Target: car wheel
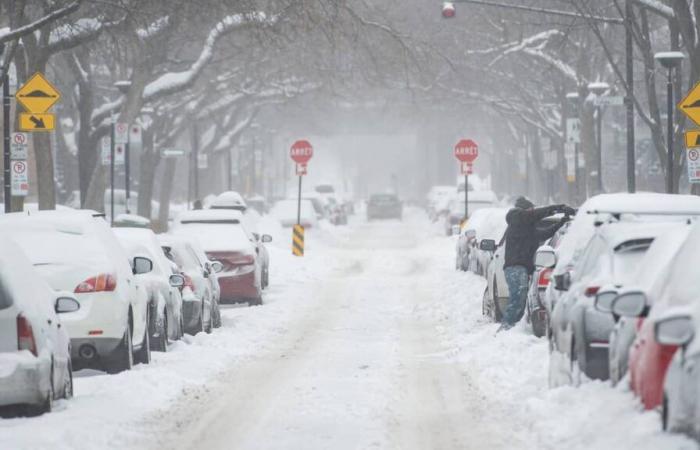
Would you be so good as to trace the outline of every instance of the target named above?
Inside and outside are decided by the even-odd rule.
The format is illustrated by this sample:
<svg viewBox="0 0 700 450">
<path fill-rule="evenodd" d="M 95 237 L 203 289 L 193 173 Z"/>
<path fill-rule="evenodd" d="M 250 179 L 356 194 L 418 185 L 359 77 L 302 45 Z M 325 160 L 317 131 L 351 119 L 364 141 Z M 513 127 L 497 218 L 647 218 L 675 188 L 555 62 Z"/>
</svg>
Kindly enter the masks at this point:
<svg viewBox="0 0 700 450">
<path fill-rule="evenodd" d="M 582 371 L 580 365 L 580 361 L 575 339 L 572 343 L 570 357 L 570 372 L 571 384 L 576 387 L 580 386 L 582 377 L 581 375 Z M 584 360 L 585 362 L 585 355 Z"/>
<path fill-rule="evenodd" d="M 168 337 L 167 322 L 167 314 L 164 309 L 164 317 L 160 322 L 156 321 L 153 325 L 152 330 L 150 330 L 151 336 L 149 337 L 150 347 L 152 351 L 167 352 L 167 341 Z"/>
<path fill-rule="evenodd" d="M 64 386 L 63 391 L 63 399 L 72 399 L 74 391 L 73 388 L 73 375 L 72 364 L 69 358 L 67 368 L 67 375 Z"/>
<path fill-rule="evenodd" d="M 263 300 L 262 296 L 260 296 L 256 298 L 251 300 L 248 302 L 249 306 L 259 306 L 263 305 Z"/>
<path fill-rule="evenodd" d="M 146 364 L 150 364 L 151 360 L 150 334 L 146 328 L 142 341 L 141 348 L 134 354 L 133 358 L 135 363 Z M 148 316 L 146 323 L 149 323 Z"/>
<path fill-rule="evenodd" d="M 220 306 L 218 302 L 216 302 L 215 307 L 215 316 L 214 327 L 219 329 L 222 325 L 221 313 Z"/>
<path fill-rule="evenodd" d="M 205 332 L 208 334 L 211 334 L 213 330 L 214 324 L 214 313 L 212 307 L 210 306 L 209 316 L 209 320 L 205 328 Z"/>
<path fill-rule="evenodd" d="M 27 406 L 25 410 L 27 416 L 32 417 L 40 416 L 40 415 L 51 412 L 53 408 L 54 399 L 54 395 L 53 381 L 54 375 L 53 358 L 52 360 L 50 373 L 49 386 L 49 390 L 45 399 L 42 403 L 34 405 Z"/>
<path fill-rule="evenodd" d="M 127 322 L 126 330 L 121 342 L 115 351 L 113 357 L 107 361 L 105 369 L 109 374 L 116 374 L 127 370 L 131 370 L 133 366 L 132 333 L 131 324 Z"/>
<path fill-rule="evenodd" d="M 536 312 L 534 314 L 530 313 L 530 318 L 534 335 L 539 338 L 545 336 L 547 327 L 546 326 L 546 320 L 540 318 L 541 315 Z"/>
<path fill-rule="evenodd" d="M 204 322 L 203 318 L 204 312 L 204 305 L 202 305 L 198 321 L 197 322 L 191 329 L 187 330 L 187 334 L 193 335 L 193 336 L 199 333 L 200 332 L 204 331 Z"/>
<path fill-rule="evenodd" d="M 662 406 L 661 416 L 662 422 L 662 429 L 665 431 L 669 431 L 669 417 L 668 398 L 666 394 L 664 393 L 663 397 Z"/>
<path fill-rule="evenodd" d="M 482 297 L 482 315 L 486 317 L 491 317 L 490 310 L 488 303 L 488 299 L 489 293 L 488 286 L 484 289 L 484 293 Z"/>
<path fill-rule="evenodd" d="M 493 288 L 492 302 L 493 300 L 492 308 L 492 317 L 495 322 L 502 322 L 502 313 L 499 305 L 500 303 L 498 295 L 497 285 L 494 281 Z"/>
</svg>

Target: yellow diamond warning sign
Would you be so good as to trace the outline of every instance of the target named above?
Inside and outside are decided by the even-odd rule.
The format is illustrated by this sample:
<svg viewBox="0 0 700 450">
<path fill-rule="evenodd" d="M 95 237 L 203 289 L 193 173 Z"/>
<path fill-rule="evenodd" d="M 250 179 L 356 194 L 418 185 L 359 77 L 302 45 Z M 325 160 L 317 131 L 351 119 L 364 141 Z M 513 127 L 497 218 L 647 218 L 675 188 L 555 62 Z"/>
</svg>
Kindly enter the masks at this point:
<svg viewBox="0 0 700 450">
<path fill-rule="evenodd" d="M 37 72 L 17 91 L 15 98 L 28 112 L 37 114 L 46 112 L 52 106 L 60 99 L 60 93 L 53 85 L 46 80 L 42 74 Z"/>
<path fill-rule="evenodd" d="M 50 113 L 39 114 L 25 113 L 20 113 L 19 118 L 19 130 L 28 132 L 43 131 L 52 131 L 55 127 L 55 115 Z"/>
<path fill-rule="evenodd" d="M 687 148 L 700 147 L 700 130 L 690 130 L 685 132 L 685 136 L 686 146 Z"/>
</svg>

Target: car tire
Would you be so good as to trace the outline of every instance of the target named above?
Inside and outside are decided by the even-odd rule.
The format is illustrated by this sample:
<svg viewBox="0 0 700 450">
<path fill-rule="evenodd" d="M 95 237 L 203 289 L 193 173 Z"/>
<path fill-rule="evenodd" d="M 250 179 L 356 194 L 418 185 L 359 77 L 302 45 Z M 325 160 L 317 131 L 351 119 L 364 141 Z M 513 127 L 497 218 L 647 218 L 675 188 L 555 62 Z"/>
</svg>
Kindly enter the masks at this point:
<svg viewBox="0 0 700 450">
<path fill-rule="evenodd" d="M 488 286 L 484 289 L 484 293 L 482 297 L 482 314 L 483 316 L 491 318 L 490 307 L 489 309 L 488 302 L 489 291 Z"/>
<path fill-rule="evenodd" d="M 536 337 L 540 338 L 545 336 L 547 327 L 546 321 L 539 318 L 539 314 L 535 313 L 529 315 L 532 327 L 533 333 Z"/>
<path fill-rule="evenodd" d="M 498 293 L 497 289 L 497 285 L 494 281 L 493 288 L 492 303 L 492 317 L 495 322 L 502 322 L 502 313 L 500 310 Z"/>
<path fill-rule="evenodd" d="M 164 315 L 163 319 L 160 324 L 156 323 L 151 331 L 150 329 L 151 335 L 149 339 L 151 351 L 163 352 L 167 352 L 168 329 L 167 324 L 167 313 L 164 309 Z"/>
<path fill-rule="evenodd" d="M 668 432 L 670 428 L 669 425 L 669 415 L 668 398 L 666 394 L 667 393 L 664 393 L 662 403 L 661 417 L 662 423 L 662 430 Z"/>
<path fill-rule="evenodd" d="M 67 379 L 65 380 L 62 394 L 62 398 L 68 400 L 72 398 L 74 393 L 73 384 L 73 374 L 72 363 L 69 358 L 67 368 Z"/>
<path fill-rule="evenodd" d="M 204 332 L 205 330 L 206 334 L 211 334 L 213 330 L 214 326 L 214 312 L 212 307 L 210 306 L 209 316 L 209 320 L 206 326 Z"/>
<path fill-rule="evenodd" d="M 36 417 L 46 413 L 50 413 L 53 409 L 54 397 L 54 390 L 53 383 L 54 373 L 53 360 L 52 358 L 49 383 L 49 390 L 46 397 L 44 401 L 38 404 L 34 405 L 27 406 L 25 410 L 27 417 Z"/>
<path fill-rule="evenodd" d="M 133 357 L 134 363 L 139 364 L 150 364 L 151 360 L 150 334 L 148 329 L 146 329 L 142 340 L 142 344 L 140 349 L 134 353 Z M 148 316 L 146 323 L 149 323 Z"/>
<path fill-rule="evenodd" d="M 197 323 L 188 330 L 186 330 L 187 334 L 189 334 L 193 336 L 203 331 L 204 331 L 204 321 L 203 317 L 204 313 L 204 305 L 202 305 L 202 306 L 199 317 Z"/>
<path fill-rule="evenodd" d="M 106 373 L 115 374 L 132 369 L 134 363 L 133 359 L 132 338 L 132 331 L 130 322 L 127 322 L 127 327 L 122 340 L 112 356 L 105 365 Z"/>
<path fill-rule="evenodd" d="M 215 308 L 215 313 L 214 328 L 220 328 L 222 325 L 221 312 L 220 308 L 220 304 L 216 301 Z"/>
<path fill-rule="evenodd" d="M 582 370 L 580 366 L 579 359 L 579 352 L 576 344 L 576 340 L 574 339 L 571 346 L 570 361 L 570 371 L 571 385 L 578 388 L 581 384 L 581 376 Z"/>
<path fill-rule="evenodd" d="M 256 298 L 249 301 L 248 304 L 250 306 L 259 306 L 263 305 L 263 300 L 262 296 L 260 296 Z"/>
</svg>

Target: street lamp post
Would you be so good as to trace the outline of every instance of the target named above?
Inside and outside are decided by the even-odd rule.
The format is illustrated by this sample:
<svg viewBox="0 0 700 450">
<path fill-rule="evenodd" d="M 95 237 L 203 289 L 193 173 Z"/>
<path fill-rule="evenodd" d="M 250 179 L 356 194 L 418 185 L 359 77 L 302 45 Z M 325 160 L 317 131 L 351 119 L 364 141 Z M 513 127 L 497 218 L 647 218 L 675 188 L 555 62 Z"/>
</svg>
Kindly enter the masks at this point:
<svg viewBox="0 0 700 450">
<path fill-rule="evenodd" d="M 573 163 L 574 165 L 574 201 L 579 202 L 579 144 L 571 139 L 573 137 L 566 135 L 567 142 L 573 143 L 574 149 Z M 566 98 L 569 106 L 570 113 L 567 117 L 579 119 L 579 93 L 574 91 L 566 94 Z M 567 165 L 570 163 L 566 161 Z"/>
<path fill-rule="evenodd" d="M 625 0 L 624 17 L 619 18 L 591 15 L 574 12 L 527 6 L 483 0 L 453 0 L 443 3 L 443 17 L 448 18 L 455 17 L 454 3 L 466 3 L 498 8 L 508 9 L 564 17 L 584 19 L 595 22 L 623 25 L 625 29 L 625 62 L 626 116 L 627 140 L 626 146 L 627 166 L 627 180 L 628 192 L 633 193 L 636 189 L 636 182 L 635 167 L 636 163 L 635 152 L 634 98 L 633 33 L 633 0 Z M 446 8 L 452 10 L 446 14 Z"/>
<path fill-rule="evenodd" d="M 674 123 L 674 104 L 673 81 L 673 69 L 679 67 L 685 56 L 681 52 L 675 51 L 669 52 L 660 52 L 655 54 L 655 60 L 660 63 L 663 67 L 667 69 L 667 148 L 666 189 L 666 193 L 674 193 L 673 169 L 674 159 L 673 145 Z"/>
<path fill-rule="evenodd" d="M 588 88 L 596 97 L 596 106 L 595 110 L 596 114 L 596 135 L 597 169 L 597 193 L 601 193 L 604 191 L 603 180 L 602 148 L 602 115 L 603 111 L 599 102 L 597 101 L 610 87 L 606 82 L 595 82 L 593 83 L 589 83 Z"/>
</svg>

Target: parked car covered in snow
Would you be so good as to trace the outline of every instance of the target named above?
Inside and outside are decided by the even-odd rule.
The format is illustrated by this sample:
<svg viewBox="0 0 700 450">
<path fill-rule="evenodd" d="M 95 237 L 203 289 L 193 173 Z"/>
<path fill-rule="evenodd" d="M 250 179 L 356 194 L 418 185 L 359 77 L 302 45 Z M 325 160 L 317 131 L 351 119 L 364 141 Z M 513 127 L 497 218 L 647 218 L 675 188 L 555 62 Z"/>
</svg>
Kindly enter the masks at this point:
<svg viewBox="0 0 700 450">
<path fill-rule="evenodd" d="M 508 212 L 508 208 L 484 208 L 476 211 L 470 217 L 466 227 L 474 229 L 474 238 L 471 242 L 471 247 L 469 250 L 469 270 L 479 275 L 485 276 L 487 268 L 493 256 L 493 251 L 486 250 L 482 250 L 481 245 L 481 241 L 492 241 L 496 245 L 502 241 L 507 227 L 505 216 Z"/>
<path fill-rule="evenodd" d="M 18 244 L 41 275 L 54 290 L 72 292 L 80 305 L 79 312 L 64 315 L 62 321 L 71 339 L 73 368 L 92 367 L 114 373 L 131 369 L 134 362 L 150 363 L 147 297 L 136 282 L 128 257 L 105 221 L 89 210 L 74 211 L 41 211 L 33 213 L 12 213 L 0 217 L 0 230 Z"/>
<path fill-rule="evenodd" d="M 1 238 L 0 243 L 0 407 L 20 407 L 30 414 L 49 412 L 55 399 L 73 397 L 73 382 L 70 347 L 70 339 L 59 315 L 79 313 L 80 305 L 72 294 L 54 291 L 40 276 L 18 246 L 6 238 Z"/>
<path fill-rule="evenodd" d="M 183 322 L 183 300 L 179 289 L 184 283 L 184 279 L 173 271 L 169 262 L 161 249 L 154 233 L 150 229 L 132 228 L 115 228 L 114 233 L 131 258 L 147 258 L 151 263 L 151 271 L 141 271 L 136 277 L 143 286 L 148 297 L 150 324 L 149 322 L 151 349 L 163 352 L 167 351 L 167 343 L 181 338 L 184 333 Z"/>
<path fill-rule="evenodd" d="M 680 222 L 671 230 L 656 237 L 653 243 L 645 255 L 628 286 L 624 287 L 624 291 L 636 290 L 653 291 L 660 287 L 659 283 L 665 283 L 672 260 L 687 237 L 691 227 L 689 222 Z M 611 384 L 615 385 L 627 374 L 629 352 L 639 329 L 644 321 L 644 317 L 629 317 L 613 315 L 616 322 L 610 335 L 609 352 L 609 367 Z M 595 307 L 600 311 L 612 315 L 612 304 L 620 290 L 620 286 L 613 286 L 601 287 L 595 302 Z M 653 303 L 653 298 L 648 297 L 649 304 Z"/>
<path fill-rule="evenodd" d="M 178 216 L 171 230 L 173 234 L 186 236 L 198 239 L 210 260 L 220 262 L 224 268 L 218 274 L 222 303 L 231 303 L 242 302 L 254 305 L 261 305 L 263 301 L 262 293 L 263 287 L 263 262 L 259 256 L 257 249 L 257 243 L 253 235 L 246 230 L 242 222 L 243 216 L 239 211 L 229 210 L 195 210 L 182 213 Z"/>
<path fill-rule="evenodd" d="M 276 202 L 269 213 L 279 221 L 283 227 L 291 227 L 297 223 L 298 200 L 294 199 L 284 199 Z M 318 216 L 311 200 L 301 200 L 300 222 L 302 226 L 307 229 L 318 227 Z"/>
<path fill-rule="evenodd" d="M 445 210 L 439 212 L 444 218 L 444 226 L 445 234 L 449 236 L 452 235 L 453 227 L 460 224 L 465 218 L 465 200 L 463 193 L 451 197 L 449 202 Z M 468 194 L 468 208 L 469 216 L 480 209 L 485 208 L 491 208 L 497 206 L 497 196 L 491 191 L 470 191 Z"/>
<path fill-rule="evenodd" d="M 585 378 L 606 380 L 609 376 L 608 359 L 609 336 L 614 326 L 613 316 L 596 309 L 594 303 L 596 296 L 601 287 L 610 285 L 624 287 L 632 280 L 635 272 L 647 251 L 656 237 L 673 229 L 673 225 L 665 223 L 644 223 L 613 220 L 597 226 L 592 237 L 572 270 L 555 281 L 556 288 L 563 293 L 552 311 L 550 321 L 550 380 L 553 385 L 568 383 L 578 385 Z"/>
<path fill-rule="evenodd" d="M 183 319 L 185 331 L 193 335 L 202 331 L 210 333 L 215 326 L 216 318 L 219 313 L 219 305 L 208 279 L 212 274 L 211 268 L 206 261 L 200 261 L 193 247 L 192 238 L 170 235 L 158 235 L 158 239 L 166 256 L 176 263 L 185 280 L 182 291 L 183 305 Z"/>
<path fill-rule="evenodd" d="M 233 191 L 228 191 L 220 194 L 214 198 L 209 206 L 209 209 L 229 209 L 244 212 L 247 210 L 247 205 L 245 201 L 241 195 L 237 192 Z"/>
</svg>

